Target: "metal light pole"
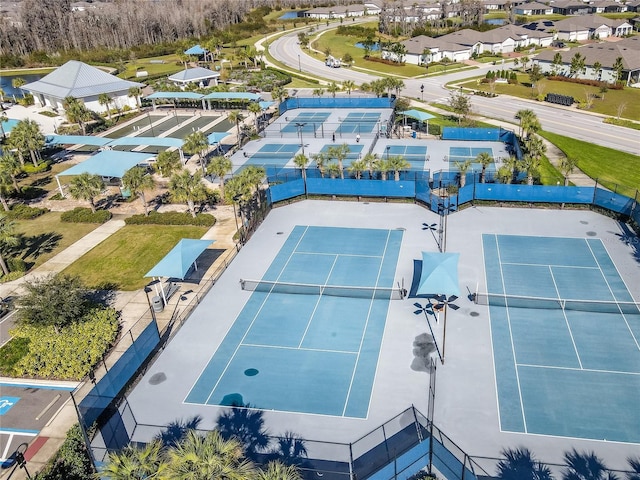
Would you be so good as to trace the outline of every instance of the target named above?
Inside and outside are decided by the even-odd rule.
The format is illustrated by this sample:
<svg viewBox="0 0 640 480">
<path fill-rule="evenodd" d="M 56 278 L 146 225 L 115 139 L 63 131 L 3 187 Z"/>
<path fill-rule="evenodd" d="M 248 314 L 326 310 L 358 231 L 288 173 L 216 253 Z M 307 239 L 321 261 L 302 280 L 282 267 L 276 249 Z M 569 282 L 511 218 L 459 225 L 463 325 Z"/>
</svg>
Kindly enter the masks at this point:
<svg viewBox="0 0 640 480">
<path fill-rule="evenodd" d="M 298 60 L 299 72 L 302 72 L 301 65 L 301 61 L 300 54 L 298 54 Z"/>
<path fill-rule="evenodd" d="M 429 319 L 429 315 L 435 316 L 434 308 L 433 304 L 429 301 L 424 307 L 419 303 L 414 303 L 414 306 L 418 309 L 413 312 L 417 315 L 424 314 L 433 340 L 436 351 L 441 362 L 444 363 L 444 358 L 440 351 L 436 338 Z"/>
<path fill-rule="evenodd" d="M 424 90 L 425 88 L 423 83 L 420 87 L 421 95 L 421 101 L 425 100 L 424 99 Z"/>
<path fill-rule="evenodd" d="M 302 155 L 304 155 L 305 154 L 304 149 L 304 145 L 302 133 L 302 129 L 306 126 L 307 123 L 301 123 L 299 122 L 294 125 L 298 128 L 298 131 L 300 139 L 300 145 L 302 149 Z"/>
<path fill-rule="evenodd" d="M 234 196 L 232 200 L 233 200 L 232 204 L 233 206 L 234 216 L 237 232 L 238 237 L 241 244 L 243 244 L 242 237 L 238 223 L 238 217 L 236 209 L 236 202 L 238 202 L 238 208 L 240 208 L 239 201 L 241 197 L 241 195 L 238 195 Z"/>
<path fill-rule="evenodd" d="M 391 147 L 392 146 L 388 145 L 386 147 L 386 160 L 389 161 L 389 152 Z"/>
<path fill-rule="evenodd" d="M 152 136 L 155 137 L 155 135 L 152 123 L 151 121 L 149 112 L 147 112 L 147 115 L 148 121 L 151 131 Z"/>
<path fill-rule="evenodd" d="M 26 467 L 27 462 L 24 456 L 24 454 L 28 448 L 28 444 L 26 442 L 19 445 L 11 456 L 15 461 L 15 465 L 8 477 L 9 480 L 13 475 L 18 467 L 21 469 L 24 469 L 26 475 L 29 480 L 32 478 Z"/>
<path fill-rule="evenodd" d="M 460 307 L 452 303 L 459 297 L 452 295 L 447 298 L 446 295 L 441 295 L 438 299 L 439 303 L 433 307 L 435 311 L 444 311 L 443 333 L 442 352 L 441 363 L 444 364 L 445 360 L 446 337 L 447 323 L 447 311 L 449 306 L 452 310 L 456 310 Z"/>
</svg>

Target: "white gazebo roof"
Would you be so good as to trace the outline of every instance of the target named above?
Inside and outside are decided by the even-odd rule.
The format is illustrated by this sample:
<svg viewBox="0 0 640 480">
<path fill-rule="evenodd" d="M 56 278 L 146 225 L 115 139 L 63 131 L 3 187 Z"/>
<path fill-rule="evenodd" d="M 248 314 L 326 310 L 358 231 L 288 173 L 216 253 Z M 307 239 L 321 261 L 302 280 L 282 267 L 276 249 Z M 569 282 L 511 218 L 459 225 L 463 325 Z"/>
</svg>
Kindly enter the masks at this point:
<svg viewBox="0 0 640 480">
<path fill-rule="evenodd" d="M 105 93 L 125 92 L 132 87 L 143 87 L 145 84 L 124 80 L 97 68 L 78 61 L 73 60 L 68 62 L 36 82 L 29 83 L 21 87 L 24 90 L 61 99 L 71 96 L 75 98 L 80 99 Z"/>
<path fill-rule="evenodd" d="M 187 69 L 179 72 L 168 77 L 170 81 L 185 83 L 193 82 L 197 82 L 208 79 L 220 77 L 220 73 L 201 67 L 197 67 L 195 68 Z"/>
</svg>

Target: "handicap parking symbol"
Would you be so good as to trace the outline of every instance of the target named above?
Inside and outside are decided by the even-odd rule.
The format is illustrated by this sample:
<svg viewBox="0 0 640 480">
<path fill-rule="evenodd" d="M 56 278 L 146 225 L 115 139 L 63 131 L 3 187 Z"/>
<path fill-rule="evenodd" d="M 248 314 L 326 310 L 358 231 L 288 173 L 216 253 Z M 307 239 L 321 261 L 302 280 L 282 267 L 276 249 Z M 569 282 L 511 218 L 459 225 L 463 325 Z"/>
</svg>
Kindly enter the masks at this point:
<svg viewBox="0 0 640 480">
<path fill-rule="evenodd" d="M 15 397 L 3 396 L 1 397 L 0 398 L 0 416 L 5 415 L 20 399 L 20 397 Z"/>
</svg>

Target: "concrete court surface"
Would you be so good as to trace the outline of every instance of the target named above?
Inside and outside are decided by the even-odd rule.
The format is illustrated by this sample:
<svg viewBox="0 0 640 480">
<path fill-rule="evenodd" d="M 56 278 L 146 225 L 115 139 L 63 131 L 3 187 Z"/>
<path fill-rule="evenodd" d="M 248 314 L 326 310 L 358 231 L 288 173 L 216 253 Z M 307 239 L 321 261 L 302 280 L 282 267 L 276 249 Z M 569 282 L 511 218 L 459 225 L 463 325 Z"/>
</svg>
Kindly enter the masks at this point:
<svg viewBox="0 0 640 480">
<path fill-rule="evenodd" d="M 499 424 L 488 307 L 474 304 L 466 295 L 475 291 L 486 291 L 481 237 L 483 233 L 600 238 L 634 298 L 640 298 L 640 261 L 637 236 L 628 236 L 616 221 L 588 210 L 552 210 L 477 206 L 465 209 L 448 217 L 447 252 L 460 252 L 459 278 L 462 294 L 457 303 L 461 309 L 449 311 L 445 364 L 438 367 L 434 422 L 470 456 L 499 457 L 502 448 L 527 446 L 545 463 L 562 463 L 562 453 L 574 447 L 579 451 L 593 451 L 604 459 L 610 468 L 625 469 L 627 456 L 637 455 L 639 445 L 600 441 L 500 432 Z M 292 205 L 275 208 L 160 357 L 148 370 L 127 400 L 138 423 L 133 440 L 146 441 L 159 431 L 158 426 L 200 414 L 203 419 L 200 428 L 212 428 L 223 407 L 184 404 L 184 398 L 251 294 L 239 289 L 239 278 L 260 278 L 265 271 L 295 225 L 313 225 L 370 228 L 405 229 L 395 280 L 410 283 L 413 275 L 413 260 L 421 258 L 421 251 L 437 251 L 436 243 L 430 233 L 422 230 L 422 223 L 438 223 L 438 215 L 418 205 L 331 201 L 303 201 Z M 265 425 L 273 436 L 291 430 L 306 439 L 349 443 L 355 440 L 413 404 L 426 415 L 429 374 L 414 365 L 413 341 L 427 330 L 424 316 L 415 315 L 414 298 L 390 302 L 368 417 L 361 419 L 264 411 Z M 439 342 L 443 331 L 441 321 L 434 330 Z M 158 374 L 167 380 L 157 383 Z"/>
</svg>

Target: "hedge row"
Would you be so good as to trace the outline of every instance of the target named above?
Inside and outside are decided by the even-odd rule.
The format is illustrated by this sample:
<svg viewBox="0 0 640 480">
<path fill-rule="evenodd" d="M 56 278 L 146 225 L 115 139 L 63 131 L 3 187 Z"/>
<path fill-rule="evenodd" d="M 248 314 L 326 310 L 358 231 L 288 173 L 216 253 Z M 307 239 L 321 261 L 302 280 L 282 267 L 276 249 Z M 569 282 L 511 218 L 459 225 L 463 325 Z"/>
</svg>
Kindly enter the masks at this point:
<svg viewBox="0 0 640 480">
<path fill-rule="evenodd" d="M 563 76 L 549 76 L 548 79 L 550 80 L 566 82 L 592 86 L 599 87 L 605 87 L 612 90 L 621 90 L 625 87 L 623 82 L 610 83 L 602 81 L 569 77 Z"/>
<path fill-rule="evenodd" d="M 61 215 L 61 221 L 71 223 L 99 223 L 101 224 L 106 222 L 112 218 L 111 212 L 104 210 L 99 210 L 94 213 L 88 208 L 77 207 L 73 210 L 65 212 Z"/>
<path fill-rule="evenodd" d="M 8 211 L 4 213 L 7 218 L 14 220 L 27 220 L 36 218 L 50 211 L 45 208 L 30 207 L 30 206 L 23 204 L 16 204 Z"/>
<path fill-rule="evenodd" d="M 213 215 L 201 213 L 198 213 L 195 218 L 190 213 L 176 212 L 168 212 L 162 213 L 153 211 L 147 216 L 141 214 L 132 216 L 125 219 L 125 223 L 128 225 L 147 225 L 151 224 L 156 225 L 178 225 L 211 226 L 215 225 L 216 219 Z"/>
</svg>

